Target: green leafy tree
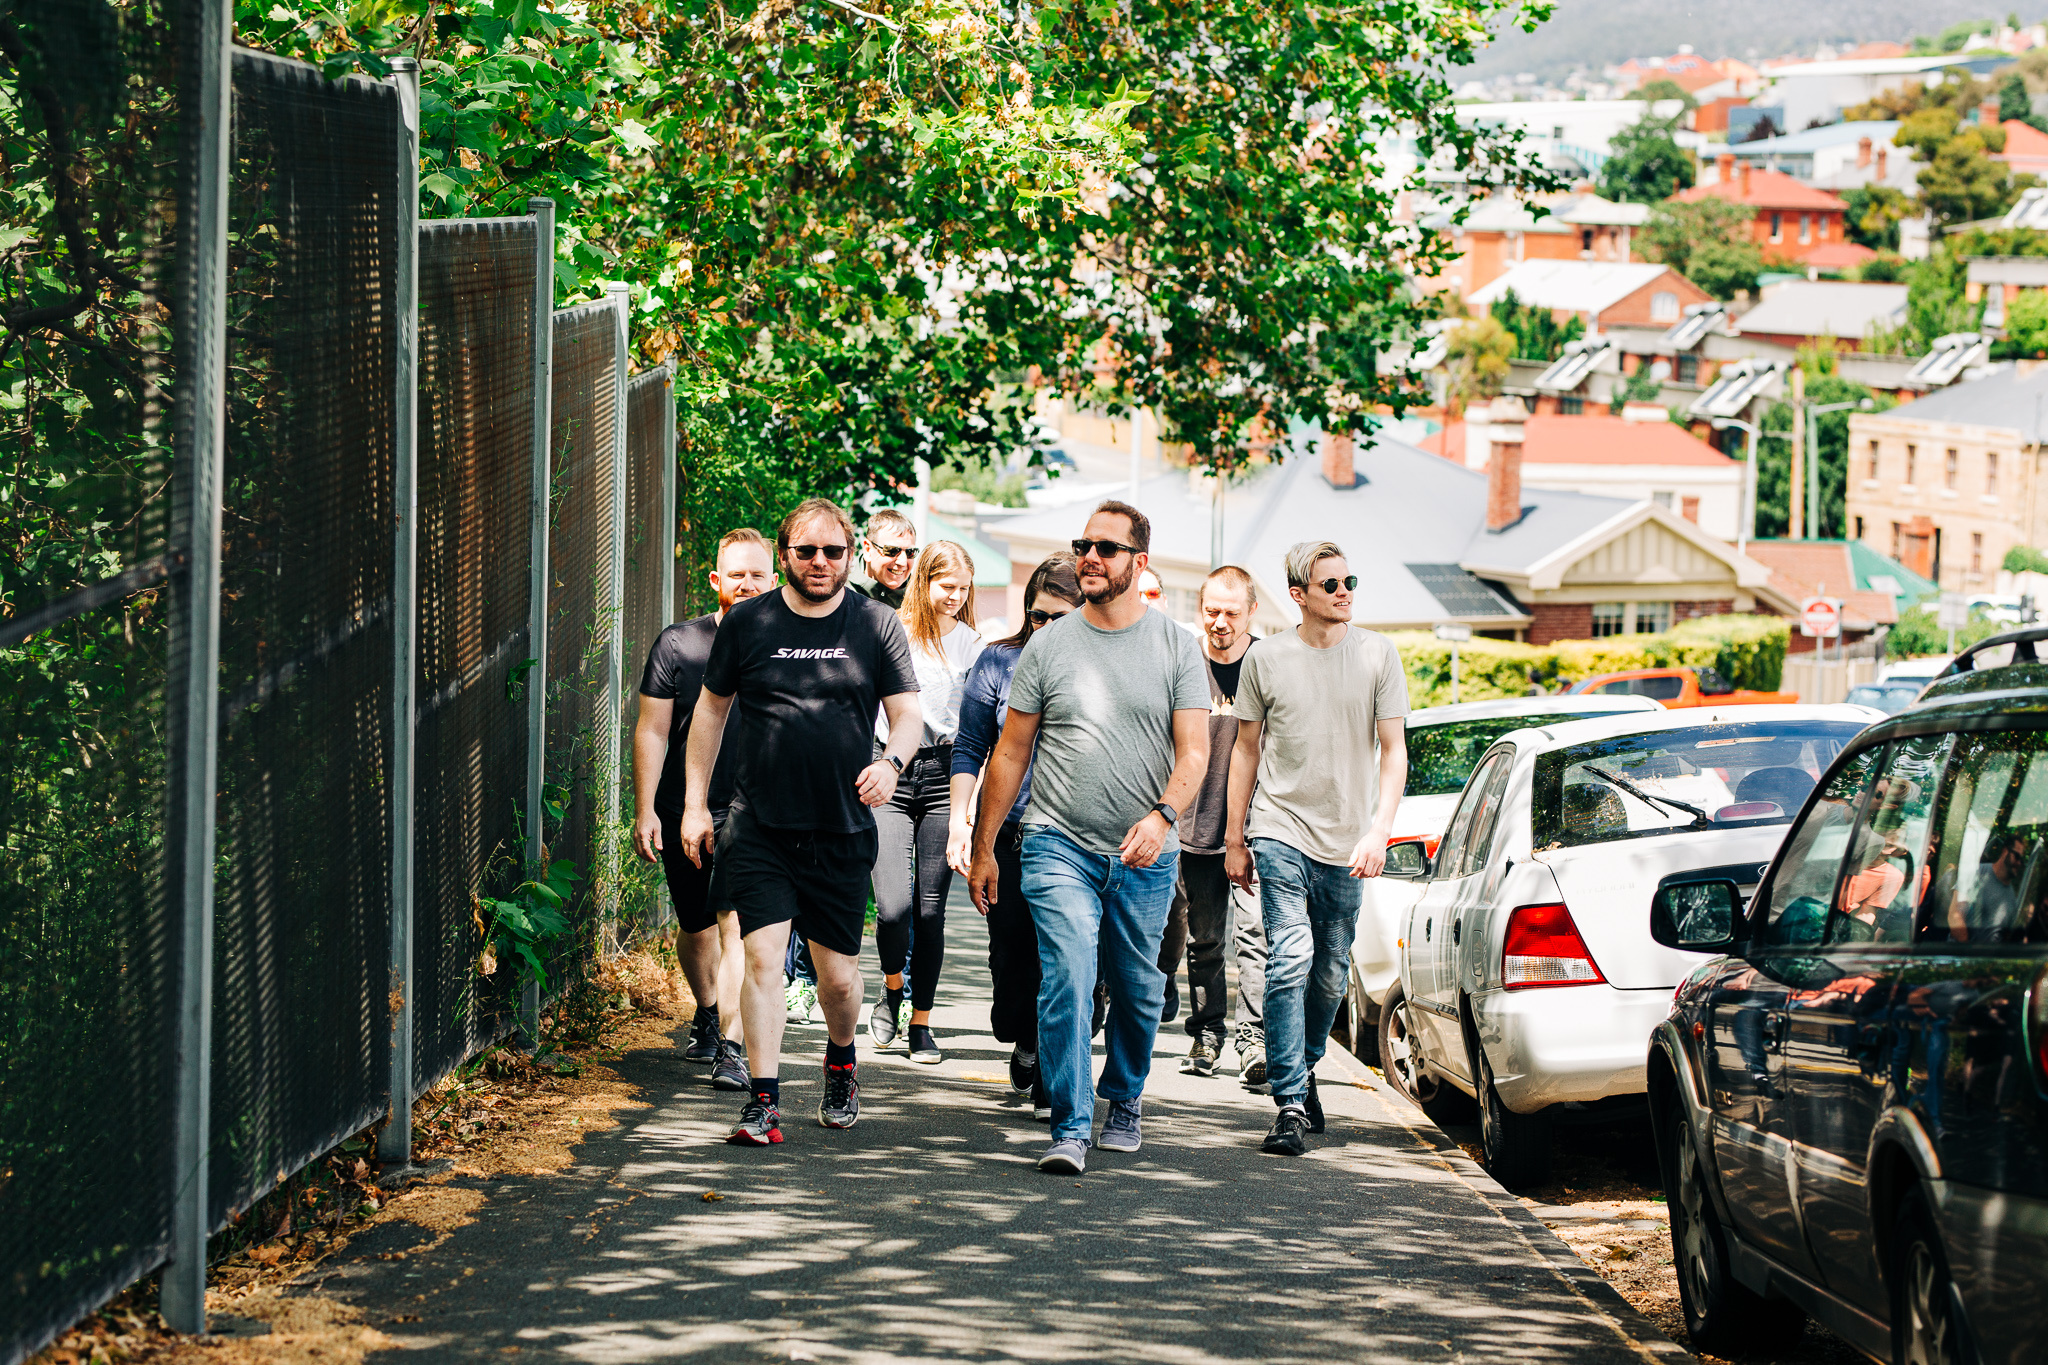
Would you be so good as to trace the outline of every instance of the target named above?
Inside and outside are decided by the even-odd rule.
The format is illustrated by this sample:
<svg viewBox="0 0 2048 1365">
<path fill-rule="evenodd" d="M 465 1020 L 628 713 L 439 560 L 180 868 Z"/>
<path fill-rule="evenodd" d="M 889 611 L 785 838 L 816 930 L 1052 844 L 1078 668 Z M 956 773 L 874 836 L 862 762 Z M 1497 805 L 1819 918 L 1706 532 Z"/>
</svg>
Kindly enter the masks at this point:
<svg viewBox="0 0 2048 1365">
<path fill-rule="evenodd" d="M 1575 313 L 1560 323 L 1552 310 L 1522 304 L 1511 288 L 1490 306 L 1490 315 L 1514 340 L 1516 357 L 1547 362 L 1559 358 L 1566 344 L 1583 336 L 1585 331 L 1583 319 Z"/>
<path fill-rule="evenodd" d="M 1599 186 L 1604 197 L 1621 202 L 1658 203 L 1695 184 L 1696 175 L 1692 156 L 1678 145 L 1673 135 L 1674 122 L 1645 117 L 1616 134 L 1610 143 L 1611 154 L 1600 170 Z"/>
<path fill-rule="evenodd" d="M 1652 371 L 1652 364 L 1646 360 L 1631 374 L 1613 387 L 1609 404 L 1610 413 L 1618 415 L 1631 403 L 1652 403 L 1661 396 L 1663 384 Z"/>
<path fill-rule="evenodd" d="M 1751 236 L 1753 209 L 1713 197 L 1691 201 L 1667 201 L 1657 204 L 1647 225 L 1638 238 L 1638 248 L 1647 260 L 1668 265 L 1717 299 L 1732 299 L 1738 291 L 1754 290 L 1765 259 Z"/>
<path fill-rule="evenodd" d="M 2023 292 L 2007 306 L 2005 326 L 2005 346 L 2012 354 L 2030 357 L 2048 356 L 2048 291 L 2030 290 Z"/>
<path fill-rule="evenodd" d="M 1998 97 L 1999 106 L 1998 112 L 2000 121 L 2015 120 L 2032 122 L 2033 118 L 2030 95 L 2026 78 L 2016 70 L 2009 74 L 1999 86 Z"/>
<path fill-rule="evenodd" d="M 1649 82 L 1629 94 L 1628 98 L 1649 103 L 1654 103 L 1670 100 L 1680 100 L 1688 111 L 1698 108 L 1698 101 L 1675 81 L 1668 78 L 1660 78 Z"/>
<path fill-rule="evenodd" d="M 1899 246 L 1899 223 L 1917 213 L 1919 209 L 1905 192 L 1894 187 L 1879 185 L 1856 186 L 1844 193 L 1846 231 L 1851 241 L 1878 251 L 1896 251 Z"/>
<path fill-rule="evenodd" d="M 1757 524 L 1759 537 L 1776 537 L 1788 534 L 1790 511 L 1790 438 L 1795 410 L 1786 402 L 1773 402 L 1765 411 L 1759 444 L 1757 476 Z M 1846 535 L 1844 516 L 1849 440 L 1849 419 L 1855 408 L 1815 415 L 1812 422 L 1818 445 L 1819 509 L 1809 509 L 1804 534 L 1809 538 L 1839 538 Z M 1871 389 L 1832 373 L 1832 356 L 1823 362 L 1810 355 L 1801 356 L 1809 375 L 1804 395 L 1809 404 L 1820 405 L 1873 399 L 1878 410 L 1889 409 L 1892 400 L 1876 398 Z M 1805 455 L 1811 459 L 1816 453 L 1810 448 Z"/>
<path fill-rule="evenodd" d="M 1447 338 L 1446 365 L 1449 378 L 1447 397 L 1453 420 L 1462 415 L 1469 406 L 1498 396 L 1512 368 L 1510 364 L 1518 346 L 1515 336 L 1491 313 L 1457 323 Z"/>
</svg>

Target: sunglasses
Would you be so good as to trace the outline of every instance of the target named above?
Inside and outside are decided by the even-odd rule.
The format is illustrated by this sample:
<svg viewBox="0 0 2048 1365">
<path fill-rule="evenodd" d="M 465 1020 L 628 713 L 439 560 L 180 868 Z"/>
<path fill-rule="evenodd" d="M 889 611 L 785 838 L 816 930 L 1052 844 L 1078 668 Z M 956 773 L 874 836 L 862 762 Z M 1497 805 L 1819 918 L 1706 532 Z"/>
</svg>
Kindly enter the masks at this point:
<svg viewBox="0 0 2048 1365">
<path fill-rule="evenodd" d="M 822 552 L 827 560 L 836 563 L 845 557 L 849 548 L 844 545 L 804 545 L 789 545 L 788 550 L 800 561 L 809 562 L 818 554 Z"/>
<path fill-rule="evenodd" d="M 1317 584 L 1325 594 L 1333 594 L 1339 590 L 1340 586 L 1346 590 L 1355 589 L 1358 583 L 1358 578 L 1355 574 L 1339 579 L 1334 577 L 1322 580 Z"/>
<path fill-rule="evenodd" d="M 1039 609 L 1026 610 L 1025 616 L 1034 627 L 1043 627 L 1051 621 L 1067 615 L 1069 611 L 1050 611 Z"/>
<path fill-rule="evenodd" d="M 887 560 L 893 560 L 899 558 L 914 558 L 918 552 L 916 546 L 900 547 L 885 547 L 869 542 L 869 548 L 875 557 Z"/>
<path fill-rule="evenodd" d="M 1093 553 L 1100 559 L 1108 560 L 1127 552 L 1136 553 L 1136 547 L 1105 539 L 1099 540 L 1080 538 L 1072 541 L 1071 546 L 1076 557 L 1085 557 Z"/>
</svg>

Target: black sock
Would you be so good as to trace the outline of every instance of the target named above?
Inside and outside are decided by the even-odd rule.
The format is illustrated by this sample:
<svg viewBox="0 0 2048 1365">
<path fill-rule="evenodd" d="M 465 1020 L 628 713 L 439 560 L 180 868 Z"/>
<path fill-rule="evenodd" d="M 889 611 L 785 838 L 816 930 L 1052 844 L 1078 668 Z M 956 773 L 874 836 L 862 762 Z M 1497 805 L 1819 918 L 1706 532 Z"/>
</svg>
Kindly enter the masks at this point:
<svg viewBox="0 0 2048 1365">
<path fill-rule="evenodd" d="M 921 1044 L 927 1047 L 936 1045 L 929 1025 L 912 1024 L 909 1029 L 908 1037 L 913 1048 L 917 1048 Z"/>
<path fill-rule="evenodd" d="M 889 988 L 885 986 L 885 995 L 887 1012 L 892 1019 L 899 1010 L 905 996 L 904 988 Z"/>
<path fill-rule="evenodd" d="M 841 1066 L 850 1066 L 856 1064 L 856 1044 L 851 1042 L 842 1046 L 828 1039 L 825 1055 L 825 1063 L 826 1067 Z"/>
<path fill-rule="evenodd" d="M 708 1023 L 715 1027 L 718 1021 L 718 1013 L 715 1003 L 700 1005 L 697 1010 L 694 1023 L 701 1026 Z"/>
<path fill-rule="evenodd" d="M 763 1099 L 768 1103 L 779 1107 L 779 1077 L 752 1077 L 750 1081 L 750 1091 L 757 1098 Z"/>
</svg>

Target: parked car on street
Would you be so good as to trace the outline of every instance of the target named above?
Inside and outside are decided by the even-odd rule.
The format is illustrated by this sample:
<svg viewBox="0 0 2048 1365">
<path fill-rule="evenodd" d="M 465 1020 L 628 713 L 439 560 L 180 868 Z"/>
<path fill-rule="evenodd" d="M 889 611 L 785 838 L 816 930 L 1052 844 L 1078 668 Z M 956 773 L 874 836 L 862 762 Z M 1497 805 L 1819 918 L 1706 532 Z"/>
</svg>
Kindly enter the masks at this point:
<svg viewBox="0 0 2048 1365">
<path fill-rule="evenodd" d="M 1392 841 L 1421 840 L 1426 853 L 1433 855 L 1471 771 L 1498 737 L 1527 726 L 1662 710 L 1649 698 L 1623 695 L 1610 697 L 1545 696 L 1496 699 L 1425 708 L 1410 713 L 1406 722 L 1409 771 Z M 1376 1061 L 1381 1006 L 1399 981 L 1399 940 L 1408 909 L 1422 888 L 1415 880 L 1378 878 L 1364 882 L 1364 901 L 1353 946 L 1348 1001 L 1354 1051 L 1366 1061 Z"/>
<path fill-rule="evenodd" d="M 1966 650 L 1912 709 L 1862 733 L 1834 760 L 1755 889 L 1708 869 L 1668 879 L 1652 906 L 1652 933 L 1667 952 L 1716 954 L 1683 983 L 1648 1049 L 1648 1083 L 1687 1329 L 1703 1347 L 1728 1353 L 1792 1336 L 1807 1313 L 1872 1357 L 1905 1365 L 2042 1360 L 2042 1303 L 2048 1287 L 2048 669 L 2034 655 L 2048 629 L 2028 628 Z M 2012 664 L 1984 665 L 2009 647 Z"/>
<path fill-rule="evenodd" d="M 1428 880 L 1409 912 L 1400 943 L 1400 994 L 1381 1015 L 1383 1073 L 1438 1121 L 1457 1121 L 1478 1101 L 1484 1165 L 1510 1188 L 1540 1183 L 1548 1174 L 1552 1122 L 1639 1111 L 1646 1086 L 1643 1047 L 1668 1010 L 1672 989 L 1704 959 L 1654 942 L 1649 927 L 1650 900 L 1669 874 L 1711 867 L 1740 886 L 1753 883 L 1834 755 L 1881 714 L 1862 707 L 1827 705 L 1628 714 L 1512 732 L 1498 739 L 1471 774 L 1433 859 L 1417 839 L 1389 845 L 1388 874 Z"/>
<path fill-rule="evenodd" d="M 1651 698 L 1668 708 L 1676 709 L 1713 706 L 1796 704 L 1799 700 L 1798 693 L 1739 689 L 1712 667 L 1675 667 L 1632 670 L 1587 677 L 1569 688 L 1570 695 L 1639 695 Z"/>
<path fill-rule="evenodd" d="M 1848 689 L 1845 699 L 1849 703 L 1868 706 L 1889 714 L 1896 714 L 1910 706 L 1919 698 L 1927 680 L 1918 678 L 1902 677 L 1896 679 L 1852 686 Z"/>
</svg>

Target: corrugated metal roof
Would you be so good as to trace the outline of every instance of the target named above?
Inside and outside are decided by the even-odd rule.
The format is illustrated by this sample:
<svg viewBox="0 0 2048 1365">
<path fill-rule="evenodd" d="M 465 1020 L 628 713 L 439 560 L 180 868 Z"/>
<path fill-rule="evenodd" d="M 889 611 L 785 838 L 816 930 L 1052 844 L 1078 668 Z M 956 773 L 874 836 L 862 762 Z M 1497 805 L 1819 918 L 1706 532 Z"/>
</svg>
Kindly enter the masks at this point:
<svg viewBox="0 0 2048 1365">
<path fill-rule="evenodd" d="M 1830 336 L 1863 341 L 1877 325 L 1897 326 L 1904 318 L 1909 286 L 1899 284 L 1805 281 L 1791 281 L 1773 287 L 1758 305 L 1736 320 L 1736 331 L 1748 335 Z"/>
<path fill-rule="evenodd" d="M 1489 616 L 1521 618 L 1527 615 L 1518 604 L 1457 564 L 1410 563 L 1405 566 L 1415 578 L 1452 616 L 1470 619 L 1482 619 Z"/>
</svg>

